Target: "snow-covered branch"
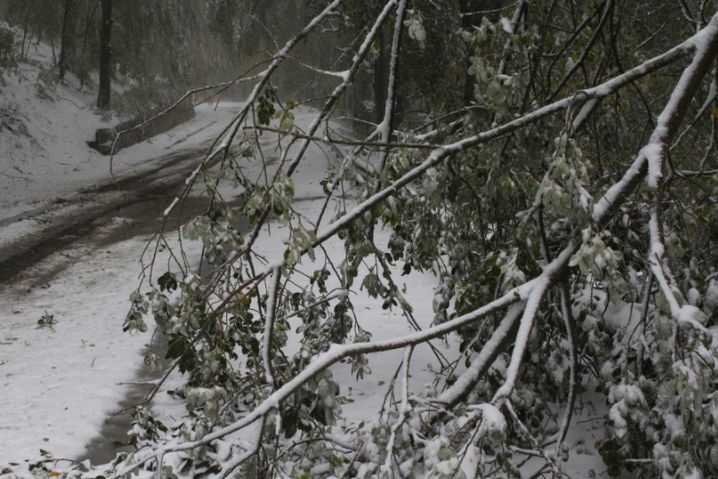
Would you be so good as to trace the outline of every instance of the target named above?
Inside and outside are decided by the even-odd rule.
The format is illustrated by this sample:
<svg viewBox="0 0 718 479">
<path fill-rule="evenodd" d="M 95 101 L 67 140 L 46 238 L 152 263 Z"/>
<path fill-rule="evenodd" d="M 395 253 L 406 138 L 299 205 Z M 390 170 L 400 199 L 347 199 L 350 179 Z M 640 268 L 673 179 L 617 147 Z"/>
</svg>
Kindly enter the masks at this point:
<svg viewBox="0 0 718 479">
<path fill-rule="evenodd" d="M 268 293 L 267 313 L 266 313 L 265 321 L 263 355 L 263 360 L 268 386 L 272 391 L 275 387 L 275 381 L 272 363 L 272 347 L 277 305 L 277 298 L 280 293 L 281 268 L 273 268 L 270 286 Z"/>
<path fill-rule="evenodd" d="M 601 235 L 629 196 L 645 180 L 656 200 L 649 227 L 651 242 L 648 260 L 652 276 L 656 279 L 676 321 L 702 327 L 703 318 L 698 318 L 696 306 L 686 306 L 665 259 L 661 218 L 661 196 L 668 149 L 689 106 L 718 52 L 718 14 L 706 27 L 686 41 L 598 85 L 547 104 L 478 133 L 434 147 L 428 152 L 415 148 L 417 165 L 399 170 L 388 185 L 376 191 L 370 187 L 363 200 L 297 247 L 291 259 L 274 257 L 264 272 L 248 268 L 253 279 L 229 282 L 208 317 L 218 320 L 234 306 L 232 298 L 250 284 L 269 278 L 261 362 L 271 391 L 244 415 L 188 442 L 169 443 L 151 450 L 141 450 L 118 470 L 116 478 L 149 462 L 220 441 L 261 420 L 263 426 L 273 412 L 279 413 L 291 398 L 306 393 L 306 387 L 340 361 L 368 354 L 405 348 L 400 417 L 388 429 L 388 439 L 382 446 L 386 454 L 381 470 L 390 474 L 395 465 L 393 454 L 409 414 L 417 414 L 409 406 L 409 365 L 413 347 L 457 331 L 489 315 L 503 317 L 455 382 L 428 402 L 436 408 L 421 418 L 450 416 L 497 360 L 513 344 L 503 382 L 485 408 L 489 412 L 506 407 L 521 433 L 531 441 L 535 450 L 559 474 L 556 455 L 551 458 L 513 408 L 512 395 L 517 387 L 533 329 L 543 327 L 542 318 L 562 315 L 570 348 L 568 404 L 557 432 L 557 454 L 561 450 L 568 431 L 578 387 L 577 336 L 573 322 L 569 280 L 573 281 L 572 261 L 592 237 L 584 236 L 584 245 L 578 239 L 584 231 Z M 461 153 L 532 126 L 561 111 L 567 112 L 569 135 L 574 135 L 607 96 L 671 63 L 692 54 L 692 60 L 674 88 L 649 139 L 630 164 L 613 165 L 621 175 L 591 207 L 587 206 L 581 220 L 557 220 L 552 227 L 561 238 L 550 240 L 540 217 L 540 261 L 531 250 L 533 278 L 515 280 L 519 285 L 500 295 L 500 286 L 463 306 L 467 313 L 411 333 L 374 341 L 357 331 L 355 344 L 337 344 L 347 338 L 326 340 L 313 357 L 307 355 L 298 360 L 296 374 L 281 385 L 273 370 L 273 339 L 280 298 L 280 275 L 291 271 L 299 255 L 313 254 L 313 248 L 326 247 L 325 243 L 361 220 L 373 221 L 374 208 L 406 189 L 443 162 L 452 166 L 464 160 Z M 401 143 L 391 144 L 401 34 L 407 1 L 394 0 L 385 2 L 340 81 L 306 131 L 283 139 L 300 145 L 289 163 L 289 148 L 280 140 L 280 165 L 272 180 L 264 170 L 269 187 L 283 174 L 289 176 L 299 167 L 318 131 L 356 75 L 376 36 L 393 13 L 395 17 L 389 69 L 389 87 L 382 120 L 373 133 L 386 148 L 401 148 Z M 229 272 L 235 260 L 250 253 L 271 213 L 271 205 L 267 201 L 245 243 L 233 252 L 233 257 L 222 266 Z M 344 299 L 354 278 L 349 278 L 338 296 L 328 295 L 318 302 L 309 294 L 298 315 L 327 307 L 330 298 Z M 290 41 L 263 74 L 243 112 L 247 112 L 276 66 L 286 56 Z M 615 3 L 609 0 L 605 4 L 600 24 L 583 53 L 581 61 L 589 61 L 589 54 Z M 209 157 L 228 147 L 245 118 L 238 116 L 220 145 Z M 541 307 L 556 287 L 560 288 L 560 310 Z M 449 200 L 438 207 L 426 207 L 432 214 L 441 215 Z M 443 250 L 426 263 L 444 261 Z M 577 70 L 569 68 L 561 86 Z M 252 448 L 240 457 L 243 461 L 257 450 Z M 588 188 L 579 184 L 581 193 L 589 197 Z M 362 313 L 355 312 L 356 325 Z M 535 174 L 536 170 L 526 170 L 526 175 Z M 480 422 L 475 430 L 484 432 Z M 343 273 L 334 273 L 345 282 Z M 385 150 L 382 161 L 390 154 Z M 518 12 L 526 3 L 520 2 Z"/>
</svg>

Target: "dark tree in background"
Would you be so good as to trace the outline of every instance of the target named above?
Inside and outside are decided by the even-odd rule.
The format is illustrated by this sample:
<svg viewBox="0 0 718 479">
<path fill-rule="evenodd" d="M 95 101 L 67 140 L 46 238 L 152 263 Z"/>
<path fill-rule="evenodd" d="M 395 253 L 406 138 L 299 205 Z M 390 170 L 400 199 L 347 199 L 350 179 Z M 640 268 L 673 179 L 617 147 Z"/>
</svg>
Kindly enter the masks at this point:
<svg viewBox="0 0 718 479">
<path fill-rule="evenodd" d="M 74 0 L 65 0 L 64 5 L 63 22 L 62 27 L 60 56 L 58 61 L 59 77 L 59 81 L 64 81 L 65 75 L 70 59 L 70 55 L 73 48 L 74 36 L 74 25 L 75 21 Z"/>
<path fill-rule="evenodd" d="M 111 43 L 112 15 L 112 0 L 102 0 L 101 5 L 101 12 L 102 18 L 100 32 L 99 80 L 99 89 L 97 103 L 97 107 L 101 109 L 109 109 L 111 92 L 111 75 L 112 53 Z"/>
</svg>

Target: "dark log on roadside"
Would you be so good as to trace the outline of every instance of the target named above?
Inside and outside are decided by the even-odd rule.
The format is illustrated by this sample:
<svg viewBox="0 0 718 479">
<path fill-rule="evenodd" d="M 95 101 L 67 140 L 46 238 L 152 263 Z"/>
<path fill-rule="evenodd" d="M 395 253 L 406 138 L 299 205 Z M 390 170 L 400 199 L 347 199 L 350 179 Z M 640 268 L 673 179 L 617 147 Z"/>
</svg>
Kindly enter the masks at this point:
<svg viewBox="0 0 718 479">
<path fill-rule="evenodd" d="M 112 153 L 114 142 L 114 154 L 122 149 L 143 141 L 170 130 L 178 125 L 190 120 L 195 116 L 194 108 L 190 99 L 188 98 L 171 110 L 159 116 L 156 116 L 167 108 L 159 108 L 147 115 L 122 122 L 111 128 L 102 128 L 95 131 L 95 140 L 87 142 L 88 146 L 95 149 L 106 156 Z"/>
</svg>

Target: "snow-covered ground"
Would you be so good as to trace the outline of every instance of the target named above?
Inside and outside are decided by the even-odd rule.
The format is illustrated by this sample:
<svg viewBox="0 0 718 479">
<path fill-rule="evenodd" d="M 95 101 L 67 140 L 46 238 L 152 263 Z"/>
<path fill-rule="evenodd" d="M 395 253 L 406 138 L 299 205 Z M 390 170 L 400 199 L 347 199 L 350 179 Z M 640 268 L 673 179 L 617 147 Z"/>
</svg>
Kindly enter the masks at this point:
<svg viewBox="0 0 718 479">
<path fill-rule="evenodd" d="M 98 431 L 107 414 L 115 410 L 141 362 L 149 336 L 132 337 L 121 332 L 129 293 L 138 286 L 139 256 L 147 241 L 141 236 L 117 243 L 112 240 L 121 230 L 126 238 L 133 226 L 120 216 L 95 231 L 92 238 L 51 255 L 14 279 L 12 284 L 0 284 L 0 465 L 38 456 L 40 449 L 52 451 L 55 457 L 77 458 Z M 204 148 L 226 125 L 239 108 L 239 104 L 198 105 L 196 118 L 164 134 L 119 152 L 113 159 L 114 180 L 111 176 L 109 158 L 88 147 L 86 141 L 93 138 L 95 129 L 117 122 L 117 118 L 106 118 L 95 112 L 93 92 L 87 87 L 81 92 L 76 78 L 69 74 L 66 83 L 52 86 L 42 80 L 51 61 L 50 47 L 41 43 L 31 45 L 29 62 L 21 63 L 18 74 L 6 74 L 0 93 L 0 247 L 11 245 L 43 230 L 56 214 L 86 208 L 91 197 L 80 203 L 70 201 L 79 191 L 150 170 L 161 156 Z"/>
<path fill-rule="evenodd" d="M 106 414 L 115 409 L 124 393 L 124 383 L 131 381 L 141 360 L 141 352 L 150 338 L 123 334 L 121 328 L 129 294 L 136 287 L 138 266 L 133 260 L 144 243 L 137 239 L 109 245 L 98 243 L 76 245 L 70 250 L 53 255 L 35 267 L 12 285 L 0 288 L 0 443 L 0 465 L 38 456 L 40 448 L 50 451 L 57 457 L 75 458 L 81 454 L 86 443 L 97 434 Z M 56 276 L 52 276 L 52 270 L 63 270 Z M 51 277 L 38 283 L 48 273 Z"/>
</svg>

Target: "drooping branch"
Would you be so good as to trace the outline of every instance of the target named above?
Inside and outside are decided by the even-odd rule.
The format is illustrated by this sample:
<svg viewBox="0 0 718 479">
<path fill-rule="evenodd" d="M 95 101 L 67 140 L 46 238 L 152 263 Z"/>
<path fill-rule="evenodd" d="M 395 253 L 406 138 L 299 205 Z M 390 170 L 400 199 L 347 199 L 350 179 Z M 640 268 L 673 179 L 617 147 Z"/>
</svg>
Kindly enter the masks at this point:
<svg viewBox="0 0 718 479">
<path fill-rule="evenodd" d="M 307 367 L 264 400 L 248 414 L 238 421 L 225 427 L 218 429 L 198 440 L 160 448 L 154 451 L 146 451 L 138 453 L 139 459 L 134 463 L 121 468 L 113 477 L 119 478 L 154 458 L 167 453 L 188 450 L 211 442 L 248 426 L 264 416 L 297 391 L 308 381 L 331 366 L 350 356 L 393 350 L 420 344 L 445 335 L 518 301 L 524 300 L 532 290 L 538 279 L 533 279 L 509 291 L 499 298 L 471 312 L 451 320 L 411 334 L 385 340 L 350 344 L 332 345 L 329 350 L 316 356 Z M 550 275 L 552 270 L 547 268 Z M 548 273 L 544 272 L 539 278 Z"/>
<path fill-rule="evenodd" d="M 511 332 L 526 306 L 525 301 L 511 305 L 503 319 L 483 346 L 477 357 L 473 358 L 470 365 L 456 380 L 453 384 L 442 392 L 433 402 L 450 409 L 466 398 L 479 379 L 486 373 L 497 357 L 508 345 L 512 339 Z"/>
<path fill-rule="evenodd" d="M 570 260 L 581 245 L 571 240 L 554 260 L 548 263 L 540 275 L 511 290 L 497 299 L 465 315 L 411 334 L 385 340 L 331 346 L 327 351 L 316 356 L 306 368 L 275 391 L 241 419 L 227 426 L 217 429 L 197 440 L 137 453 L 138 461 L 123 467 L 115 478 L 127 473 L 147 462 L 173 452 L 183 451 L 207 444 L 240 430 L 257 421 L 266 419 L 267 415 L 304 386 L 308 381 L 338 362 L 350 356 L 410 347 L 447 334 L 490 314 L 510 308 L 500 326 L 501 333 L 492 337 L 491 348 L 497 349 L 522 314 L 516 339 L 517 343 L 514 349 L 504 385 L 496 393 L 493 401 L 502 402 L 509 397 L 515 385 L 530 333 L 538 314 L 540 303 L 552 286 L 559 282 L 568 270 Z M 593 100 L 604 98 L 630 82 L 651 72 L 691 51 L 695 51 L 693 61 L 681 78 L 662 114 L 649 146 L 657 139 L 664 145 L 668 145 L 677 128 L 691 98 L 695 93 L 711 61 L 715 58 L 718 33 L 718 16 L 698 34 L 680 45 L 600 85 L 582 92 L 579 98 L 573 97 L 558 101 L 493 129 L 433 150 L 423 162 L 386 188 L 377 193 L 319 233 L 314 246 L 320 245 L 371 208 L 421 176 L 428 168 L 462 151 L 529 125 L 551 114 L 567 108 L 579 101 L 586 107 Z M 593 225 L 599 229 L 606 225 L 620 205 L 642 180 L 648 177 L 649 183 L 660 180 L 663 157 L 654 158 L 652 149 L 645 147 L 620 179 L 597 201 L 592 213 Z M 457 394 L 464 394 L 458 386 L 453 394 L 447 394 L 445 404 L 451 404 Z M 490 365 L 494 352 L 488 349 L 483 362 Z M 277 262 L 269 268 L 276 273 L 283 266 L 284 262 Z M 511 306 L 520 302 L 526 302 L 520 306 Z M 466 383 L 473 380 L 468 375 Z M 659 168 L 656 174 L 656 160 Z"/>
<path fill-rule="evenodd" d="M 555 450 L 557 457 L 560 452 L 570 426 L 577 395 L 578 383 L 578 361 L 577 338 L 576 325 L 571 310 L 569 284 L 566 278 L 560 286 L 560 291 L 561 313 L 566 331 L 567 340 L 569 344 L 569 388 L 565 412 L 559 428 Z"/>
<path fill-rule="evenodd" d="M 664 257 L 665 248 L 663 234 L 661 214 L 662 210 L 662 189 L 668 153 L 671 143 L 676 136 L 681 122 L 692 99 L 698 90 L 703 79 L 710 69 L 718 54 L 718 23 L 715 16 L 709 26 L 697 34 L 696 51 L 692 61 L 684 70 L 665 107 L 657 120 L 657 124 L 647 144 L 639 154 L 639 159 L 643 159 L 647 165 L 648 174 L 647 179 L 648 186 L 655 191 L 655 199 L 649 227 L 650 237 L 649 265 L 670 307 L 672 316 L 679 322 L 685 321 L 702 330 L 700 322 L 695 319 L 698 312 L 697 307 L 681 305 L 683 301 L 682 294 L 676 289 L 674 280 L 668 264 Z"/>
<path fill-rule="evenodd" d="M 505 401 L 513 391 L 516 382 L 533 326 L 538 314 L 541 301 L 554 283 L 558 281 L 568 267 L 569 261 L 576 248 L 571 242 L 558 257 L 555 261 L 551 263 L 528 296 L 515 340 L 514 348 L 512 352 L 511 359 L 506 372 L 504 384 L 497 390 L 491 402 L 496 405 Z"/>
<path fill-rule="evenodd" d="M 662 54 L 658 55 L 627 71 L 596 86 L 539 108 L 523 116 L 491 129 L 432 150 L 424 161 L 381 190 L 363 201 L 319 232 L 311 246 L 302 250 L 302 255 L 322 244 L 350 225 L 364 214 L 424 174 L 428 169 L 457 154 L 535 123 L 546 117 L 582 103 L 583 107 L 579 112 L 574 123 L 580 125 L 601 100 L 636 80 L 649 74 L 695 50 L 698 45 L 705 43 L 706 35 L 714 35 L 718 27 L 718 14 L 707 27 L 700 32 Z M 599 230 L 609 220 L 614 209 L 639 182 L 644 176 L 646 166 L 644 155 L 639 155 L 620 181 L 613 185 L 602 198 L 595 203 L 592 215 L 593 222 Z M 241 291 L 242 287 L 237 287 L 224 298 L 216 308 L 213 314 L 218 315 L 230 304 L 232 296 Z M 285 267 L 285 261 L 280 261 L 257 274 L 257 277 L 266 277 L 274 266 Z M 252 241 L 248 241 L 233 257 L 240 257 L 248 252 Z M 259 230 L 256 226 L 249 239 L 255 241 L 259 234 Z"/>
<path fill-rule="evenodd" d="M 675 88 L 674 93 L 661 114 L 656 130 L 665 134 L 665 145 L 676 132 L 683 114 L 716 53 L 718 32 L 718 16 L 711 21 L 712 31 L 705 30 L 707 38 L 698 40 L 698 45 L 702 45 L 695 53 L 692 65 L 703 65 L 700 67 L 688 68 Z M 466 392 L 491 365 L 499 348 L 498 344 L 508 333 L 516 318 L 512 318 L 512 310 L 516 316 L 521 312 L 515 305 L 509 312 L 479 355 L 463 375 L 449 388 L 437 398 L 437 402 L 452 406 L 465 397 Z M 610 219 L 611 213 L 638 184 L 647 172 L 644 150 L 642 151 L 621 179 L 608 190 L 606 194 L 597 201 L 593 213 L 593 220 L 600 228 Z M 525 330 L 530 331 L 530 324 L 533 320 L 526 319 L 526 313 L 524 313 L 523 325 Z M 513 360 L 523 353 L 515 353 Z M 712 52 L 707 46 L 713 45 Z"/>
<path fill-rule="evenodd" d="M 268 385 L 271 391 L 275 388 L 275 378 L 271 359 L 272 355 L 272 347 L 276 314 L 277 297 L 280 293 L 280 289 L 281 271 L 279 267 L 272 270 L 272 276 L 268 295 L 267 311 L 265 320 L 263 354 L 263 361 Z"/>
<path fill-rule="evenodd" d="M 407 419 L 410 409 L 408 397 L 409 393 L 410 362 L 413 351 L 413 346 L 407 346 L 404 351 L 404 358 L 402 364 L 402 397 L 399 409 L 399 416 L 396 421 L 391 427 L 389 439 L 387 443 L 385 461 L 380 469 L 391 477 L 394 449 L 394 445 L 396 438 L 397 432 Z"/>
</svg>

